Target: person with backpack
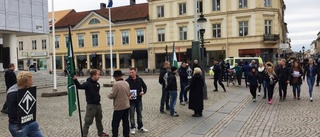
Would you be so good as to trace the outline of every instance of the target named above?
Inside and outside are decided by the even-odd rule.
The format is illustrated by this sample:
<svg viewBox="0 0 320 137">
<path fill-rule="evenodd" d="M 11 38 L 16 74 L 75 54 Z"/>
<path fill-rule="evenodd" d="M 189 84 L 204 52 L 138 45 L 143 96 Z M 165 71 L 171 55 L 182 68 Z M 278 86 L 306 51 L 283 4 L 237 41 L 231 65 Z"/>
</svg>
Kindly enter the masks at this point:
<svg viewBox="0 0 320 137">
<path fill-rule="evenodd" d="M 165 89 L 166 85 L 166 81 L 164 79 L 165 74 L 168 72 L 169 72 L 170 66 L 170 62 L 166 61 L 165 61 L 163 66 L 164 67 L 160 69 L 160 73 L 158 81 L 161 84 L 162 88 L 162 94 L 160 104 L 160 113 L 165 114 L 167 113 L 164 110 L 164 106 L 166 103 L 166 109 L 169 110 L 170 110 L 169 101 L 169 95 L 167 90 Z"/>
</svg>

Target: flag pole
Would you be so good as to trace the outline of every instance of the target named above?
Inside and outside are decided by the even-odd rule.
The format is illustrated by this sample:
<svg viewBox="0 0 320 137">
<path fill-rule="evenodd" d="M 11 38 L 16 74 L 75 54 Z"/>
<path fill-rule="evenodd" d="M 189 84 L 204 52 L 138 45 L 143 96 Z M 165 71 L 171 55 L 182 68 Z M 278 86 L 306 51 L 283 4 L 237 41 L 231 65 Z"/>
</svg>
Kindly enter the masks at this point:
<svg viewBox="0 0 320 137">
<path fill-rule="evenodd" d="M 53 72 L 54 86 L 53 91 L 57 91 L 57 82 L 56 67 L 56 56 L 55 41 L 55 27 L 54 12 L 54 0 L 52 0 L 52 35 L 53 39 L 52 37 L 53 54 Z"/>
<path fill-rule="evenodd" d="M 111 82 L 112 83 L 114 82 L 113 75 L 113 53 L 112 49 L 113 51 L 112 46 L 113 48 L 112 40 L 111 35 L 112 37 L 111 23 L 112 23 L 111 18 L 111 7 L 113 7 L 108 5 L 109 22 L 109 34 L 110 38 L 109 36 L 110 50 L 110 68 Z"/>
<path fill-rule="evenodd" d="M 74 88 L 76 89 L 77 102 L 78 108 L 79 120 L 80 124 L 81 136 L 82 137 L 83 137 L 83 134 L 82 121 L 80 109 L 80 105 L 79 98 L 78 88 Z M 74 54 L 73 49 L 71 30 L 71 26 L 68 26 L 69 32 L 69 37 L 68 35 L 69 39 L 70 45 L 69 49 L 70 47 L 72 50 L 71 55 L 72 53 L 72 60 L 74 63 Z M 75 70 L 75 65 L 73 62 L 73 66 L 70 66 L 74 68 L 72 69 Z M 72 77 L 77 74 L 72 74 L 71 75 Z M 75 73 L 75 71 L 73 72 Z"/>
</svg>

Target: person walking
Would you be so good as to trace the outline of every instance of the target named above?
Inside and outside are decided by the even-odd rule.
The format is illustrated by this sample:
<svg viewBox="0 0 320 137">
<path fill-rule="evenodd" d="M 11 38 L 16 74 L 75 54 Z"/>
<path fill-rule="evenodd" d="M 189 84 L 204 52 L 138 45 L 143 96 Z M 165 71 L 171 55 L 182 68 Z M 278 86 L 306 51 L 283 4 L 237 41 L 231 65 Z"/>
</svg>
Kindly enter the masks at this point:
<svg viewBox="0 0 320 137">
<path fill-rule="evenodd" d="M 15 137 L 43 137 L 42 133 L 39 128 L 39 124 L 36 121 L 32 122 L 22 125 L 18 125 L 18 114 L 19 100 L 17 100 L 18 96 L 18 90 L 21 89 L 30 88 L 33 83 L 32 76 L 31 72 L 23 71 L 18 74 L 17 79 L 17 83 L 13 85 L 8 89 L 7 98 L 8 111 L 9 123 L 9 130 L 12 136 Z"/>
<path fill-rule="evenodd" d="M 167 90 L 165 89 L 166 85 L 166 83 L 164 79 L 165 74 L 169 72 L 170 66 L 170 62 L 166 61 L 165 61 L 163 65 L 163 68 L 160 69 L 160 73 L 158 81 L 162 86 L 162 94 L 160 104 L 160 113 L 165 114 L 167 113 L 164 110 L 164 106 L 166 103 L 166 109 L 169 110 L 170 110 L 169 101 L 169 94 Z"/>
<path fill-rule="evenodd" d="M 168 83 L 166 87 L 166 89 L 169 93 L 170 97 L 170 115 L 174 117 L 178 117 L 179 116 L 175 110 L 175 106 L 177 98 L 177 83 L 176 78 L 177 68 L 173 66 L 172 68 L 171 66 L 171 72 L 168 73 Z"/>
<path fill-rule="evenodd" d="M 113 99 L 113 103 L 114 109 L 112 121 L 112 137 L 118 137 L 118 131 L 120 123 L 121 119 L 122 120 L 123 132 L 123 136 L 125 137 L 129 137 L 129 129 L 130 131 L 129 122 L 129 118 L 128 120 L 129 114 L 129 110 L 130 106 L 129 99 L 135 99 L 132 97 L 134 96 L 130 94 L 130 87 L 128 83 L 122 78 L 123 74 L 121 71 L 122 70 L 115 70 L 113 76 L 114 77 L 116 81 L 114 84 L 112 88 L 112 91 L 108 96 L 109 99 Z"/>
<path fill-rule="evenodd" d="M 317 77 L 316 86 L 319 86 L 320 78 L 320 74 L 319 76 L 320 72 L 320 58 L 318 58 L 317 63 L 318 74 Z"/>
<path fill-rule="evenodd" d="M 222 73 L 224 73 L 222 69 L 221 70 L 221 66 L 218 64 L 218 60 L 216 58 L 214 61 L 214 65 L 213 69 L 214 73 L 214 84 L 215 90 L 212 91 L 218 91 L 217 81 L 218 83 L 219 81 L 219 84 L 223 89 L 225 93 L 226 91 L 224 84 L 222 82 Z"/>
<path fill-rule="evenodd" d="M 194 112 L 193 117 L 200 117 L 202 116 L 202 112 L 204 107 L 203 100 L 204 100 L 203 95 L 203 91 L 204 81 L 202 75 L 201 77 L 202 72 L 200 68 L 198 68 L 198 67 L 194 69 L 194 73 L 190 84 L 189 103 L 189 109 L 193 110 Z"/>
<path fill-rule="evenodd" d="M 100 85 L 98 81 L 100 77 L 100 71 L 96 69 L 92 69 L 90 72 L 90 77 L 82 84 L 80 84 L 78 80 L 76 75 L 73 76 L 74 82 L 75 84 L 78 89 L 84 89 L 85 91 L 86 100 L 87 104 L 86 108 L 86 112 L 84 120 L 83 131 L 83 136 L 86 137 L 88 136 L 89 127 L 92 125 L 94 119 L 95 119 L 99 137 L 108 137 L 109 135 L 103 132 L 102 118 L 103 118 L 101 105 L 100 102 L 101 99 L 100 94 Z"/>
<path fill-rule="evenodd" d="M 296 99 L 300 100 L 300 94 L 301 88 L 300 88 L 302 84 L 302 78 L 301 78 L 303 74 L 302 68 L 301 67 L 299 63 L 298 62 L 294 62 L 292 68 L 290 72 L 291 73 L 290 78 L 291 76 L 290 81 L 290 85 L 292 85 L 292 89 L 294 97 L 294 99 Z"/>
<path fill-rule="evenodd" d="M 267 65 L 266 72 L 264 78 L 266 82 L 268 93 L 268 98 L 269 102 L 267 103 L 272 104 L 273 100 L 272 101 L 274 90 L 275 84 L 277 83 L 278 79 L 278 78 L 276 74 L 272 65 Z"/>
<path fill-rule="evenodd" d="M 287 85 L 289 84 L 290 80 L 290 70 L 286 65 L 286 60 L 284 59 L 282 59 L 280 63 L 281 67 L 280 65 L 277 70 L 277 75 L 279 79 L 279 84 L 278 82 L 279 88 L 279 93 L 280 101 L 284 101 L 286 100 L 287 90 Z"/>
<path fill-rule="evenodd" d="M 251 92 L 253 102 L 256 102 L 256 91 L 259 84 L 258 85 L 259 81 L 259 77 L 255 67 L 251 67 L 251 70 L 248 76 L 247 85 L 249 85 L 250 89 L 250 94 Z"/>
<path fill-rule="evenodd" d="M 185 89 L 188 84 L 188 78 L 187 67 L 185 62 L 182 62 L 181 67 L 179 69 L 180 85 L 180 93 L 179 97 L 180 103 L 181 105 L 185 105 L 188 100 L 187 93 L 185 90 Z"/>
<path fill-rule="evenodd" d="M 245 61 L 243 66 L 243 70 L 244 74 L 246 87 L 248 87 L 247 83 L 249 72 L 250 74 L 250 67 L 248 62 L 246 61 Z"/>
<path fill-rule="evenodd" d="M 8 89 L 12 86 L 17 83 L 17 78 L 15 72 L 14 74 L 15 66 L 12 62 L 10 65 L 9 63 L 9 68 L 5 73 L 4 78 L 5 76 L 6 91 L 8 91 Z M 2 108 L 1 112 L 7 114 L 8 112 L 8 108 L 6 100 Z"/>
<path fill-rule="evenodd" d="M 308 63 L 305 68 L 304 71 L 303 80 L 305 80 L 305 76 L 307 76 L 307 82 L 309 89 L 310 102 L 314 101 L 313 100 L 312 96 L 313 88 L 315 81 L 315 76 L 318 75 L 317 67 L 314 63 L 313 59 L 311 58 L 309 58 Z"/>
<path fill-rule="evenodd" d="M 264 94 L 263 99 L 265 99 L 267 94 L 267 90 L 266 87 L 267 89 L 266 83 L 264 79 L 265 73 L 265 68 L 263 64 L 261 63 L 259 63 L 258 71 L 259 81 L 258 91 L 258 95 L 259 97 L 261 92 L 261 88 L 263 85 Z"/>
<path fill-rule="evenodd" d="M 148 132 L 148 130 L 147 129 L 143 127 L 142 116 L 142 96 L 146 94 L 147 90 L 147 87 L 145 83 L 142 78 L 138 76 L 135 68 L 130 68 L 129 73 L 130 71 L 130 75 L 126 80 L 128 83 L 130 87 L 130 91 L 132 96 L 132 98 L 130 101 L 130 114 L 129 112 L 130 117 L 130 121 L 131 125 L 130 132 L 131 134 L 135 134 L 136 129 L 135 120 L 135 112 L 137 113 L 137 117 L 138 131 L 144 132 Z"/>
</svg>

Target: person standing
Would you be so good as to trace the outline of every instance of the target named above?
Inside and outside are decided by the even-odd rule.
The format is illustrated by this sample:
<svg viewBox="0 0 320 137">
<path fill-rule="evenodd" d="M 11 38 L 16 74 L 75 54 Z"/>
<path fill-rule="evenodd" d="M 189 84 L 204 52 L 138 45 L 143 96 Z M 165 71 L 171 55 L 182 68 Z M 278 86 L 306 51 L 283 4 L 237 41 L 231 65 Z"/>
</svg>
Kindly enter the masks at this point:
<svg viewBox="0 0 320 137">
<path fill-rule="evenodd" d="M 243 69 L 245 80 L 246 87 L 248 87 L 247 83 L 249 72 L 250 74 L 250 67 L 247 61 L 246 60 L 243 66 Z"/>
<path fill-rule="evenodd" d="M 133 95 L 130 94 L 130 87 L 128 83 L 122 78 L 123 74 L 121 71 L 122 70 L 115 70 L 113 76 L 114 77 L 116 81 L 113 86 L 112 89 L 112 91 L 108 96 L 109 99 L 113 99 L 113 103 L 114 109 L 112 121 L 112 136 L 114 137 L 118 137 L 118 130 L 120 122 L 122 119 L 123 132 L 123 136 L 125 137 L 129 137 L 129 129 L 130 131 L 129 124 L 129 118 L 128 120 L 129 115 L 129 111 L 130 105 L 129 100 L 132 99 Z"/>
<path fill-rule="evenodd" d="M 258 85 L 259 81 L 259 77 L 255 67 L 251 67 L 251 70 L 248 76 L 248 80 L 246 81 L 248 81 L 247 85 L 249 85 L 250 89 L 250 94 L 251 92 L 253 102 L 256 102 L 256 91 L 259 84 Z"/>
<path fill-rule="evenodd" d="M 300 94 L 302 82 L 301 76 L 303 75 L 303 72 L 298 62 L 294 62 L 292 68 L 290 72 L 291 73 L 290 77 L 291 75 L 290 81 L 290 85 L 292 85 L 292 87 L 294 98 L 294 99 L 298 98 L 296 99 L 300 100 Z"/>
<path fill-rule="evenodd" d="M 219 81 L 219 84 L 223 89 L 225 93 L 226 91 L 224 84 L 222 82 L 222 73 L 224 73 L 219 64 L 218 65 L 218 61 L 216 58 L 214 61 L 214 65 L 213 69 L 214 73 L 214 84 L 215 90 L 212 91 L 218 91 L 217 81 L 218 83 Z"/>
<path fill-rule="evenodd" d="M 190 96 L 189 105 L 189 109 L 192 109 L 194 112 L 193 117 L 198 117 L 202 116 L 202 112 L 204 107 L 203 106 L 203 91 L 204 81 L 202 75 L 201 77 L 202 72 L 200 68 L 196 68 L 195 67 L 194 72 L 190 85 L 190 89 L 189 98 Z"/>
<path fill-rule="evenodd" d="M 8 89 L 12 86 L 17 83 L 17 78 L 15 72 L 14 74 L 15 66 L 12 62 L 10 65 L 9 63 L 9 68 L 5 73 L 4 78 L 5 76 L 6 91 L 8 91 Z M 1 112 L 7 114 L 8 112 L 8 108 L 6 100 L 5 102 L 1 111 Z"/>
<path fill-rule="evenodd" d="M 276 74 L 272 65 L 268 66 L 267 67 L 266 72 L 264 78 L 266 82 L 268 93 L 268 98 L 269 102 L 267 103 L 272 104 L 273 100 L 272 101 L 274 90 L 275 84 L 277 83 L 278 79 L 277 75 Z"/>
<path fill-rule="evenodd" d="M 312 58 L 311 57 L 308 61 L 308 63 L 305 68 L 304 71 L 303 79 L 305 80 L 305 74 L 307 77 L 307 82 L 309 89 L 310 102 L 314 101 L 313 100 L 312 96 L 313 88 L 315 81 L 315 77 L 318 73 L 317 68 L 317 66 L 315 66 Z"/>
<path fill-rule="evenodd" d="M 178 117 L 179 116 L 175 110 L 175 106 L 177 98 L 177 83 L 176 78 L 177 68 L 173 66 L 172 68 L 171 66 L 171 72 L 168 73 L 168 86 L 167 84 L 166 89 L 169 93 L 170 97 L 170 115 L 174 117 Z"/>
<path fill-rule="evenodd" d="M 80 84 L 78 80 L 76 75 L 73 76 L 74 82 L 77 88 L 79 89 L 83 89 L 85 90 L 86 102 L 87 102 L 86 111 L 83 128 L 83 133 L 84 137 L 87 137 L 89 129 L 89 128 L 92 124 L 94 119 L 95 119 L 98 132 L 98 136 L 102 137 L 106 137 L 109 136 L 109 135 L 103 132 L 102 118 L 103 118 L 101 106 L 100 101 L 101 99 L 99 91 L 100 91 L 100 85 L 98 82 L 98 81 L 100 77 L 100 71 L 96 69 L 92 69 L 90 72 L 90 77 L 82 84 Z"/>
<path fill-rule="evenodd" d="M 19 103 L 17 99 L 18 97 L 18 90 L 21 89 L 30 88 L 33 83 L 32 76 L 31 72 L 23 71 L 18 74 L 17 81 L 17 83 L 13 85 L 8 89 L 7 98 L 8 111 L 9 123 L 9 130 L 12 136 L 15 137 L 43 137 L 43 136 L 39 128 L 39 124 L 35 121 L 29 123 L 22 126 L 18 126 L 18 116 L 17 118 L 18 110 L 18 103 Z"/>
<path fill-rule="evenodd" d="M 286 100 L 287 90 L 287 85 L 289 84 L 290 80 L 290 70 L 286 65 L 286 60 L 284 59 L 282 59 L 280 63 L 281 63 L 277 70 L 277 75 L 279 79 L 279 93 L 280 101 L 284 101 Z"/>
<path fill-rule="evenodd" d="M 138 76 L 135 68 L 130 68 L 130 75 L 126 80 L 128 83 L 130 87 L 130 91 L 134 92 L 130 94 L 134 95 L 130 101 L 130 114 L 129 112 L 130 118 L 131 127 L 130 132 L 131 134 L 135 134 L 136 129 L 135 122 L 135 111 L 137 114 L 137 118 L 138 130 L 142 132 L 148 132 L 148 130 L 143 127 L 142 116 L 142 97 L 147 91 L 147 87 L 145 83 L 142 78 Z"/>
<path fill-rule="evenodd" d="M 317 65 L 318 70 L 317 81 L 316 86 L 319 86 L 320 78 L 320 74 L 319 76 L 320 72 L 320 58 L 318 58 Z"/>
<path fill-rule="evenodd" d="M 264 93 L 263 99 L 265 99 L 267 94 L 266 91 L 267 90 L 266 87 L 267 89 L 266 83 L 264 79 L 265 72 L 265 68 L 263 64 L 261 63 L 259 63 L 258 71 L 259 81 L 258 92 L 258 96 L 260 96 L 261 88 L 263 85 Z"/>
<path fill-rule="evenodd" d="M 187 92 L 185 92 L 185 88 L 188 84 L 188 78 L 187 67 L 185 62 L 182 62 L 181 67 L 179 69 L 180 85 L 180 91 L 181 89 L 179 97 L 180 103 L 182 105 L 186 105 L 184 104 L 188 101 Z"/>
<path fill-rule="evenodd" d="M 165 114 L 166 112 L 164 110 L 164 106 L 166 103 L 166 109 L 169 110 L 170 110 L 169 101 L 169 94 L 167 90 L 165 89 L 166 85 L 166 83 L 164 79 L 165 74 L 169 72 L 170 66 L 170 62 L 166 61 L 165 61 L 163 66 L 164 67 L 160 69 L 160 73 L 158 81 L 162 86 L 162 94 L 160 104 L 160 113 Z"/>
<path fill-rule="evenodd" d="M 233 68 L 232 69 L 236 71 L 236 77 L 238 82 L 239 88 L 241 85 L 242 74 L 242 70 L 241 67 L 237 64 L 239 63 L 235 63 L 235 67 Z"/>
</svg>

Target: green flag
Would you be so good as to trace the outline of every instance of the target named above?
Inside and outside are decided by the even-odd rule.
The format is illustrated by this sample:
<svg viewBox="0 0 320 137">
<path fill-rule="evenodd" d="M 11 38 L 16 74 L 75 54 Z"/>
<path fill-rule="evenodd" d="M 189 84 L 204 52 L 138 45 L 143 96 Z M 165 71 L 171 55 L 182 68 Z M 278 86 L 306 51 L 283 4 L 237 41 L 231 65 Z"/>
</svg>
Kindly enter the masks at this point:
<svg viewBox="0 0 320 137">
<path fill-rule="evenodd" d="M 175 42 L 173 45 L 173 54 L 172 58 L 173 56 L 172 62 L 172 66 L 174 66 L 178 68 L 177 55 L 176 57 L 175 46 Z"/>
<path fill-rule="evenodd" d="M 68 96 L 69 112 L 69 116 L 71 117 L 73 112 L 76 110 L 76 102 L 75 87 L 73 77 L 75 74 L 74 60 L 73 55 L 73 51 L 71 39 L 71 31 L 69 26 L 69 30 L 68 43 L 68 59 L 67 63 L 68 81 L 67 89 L 68 91 Z"/>
</svg>

